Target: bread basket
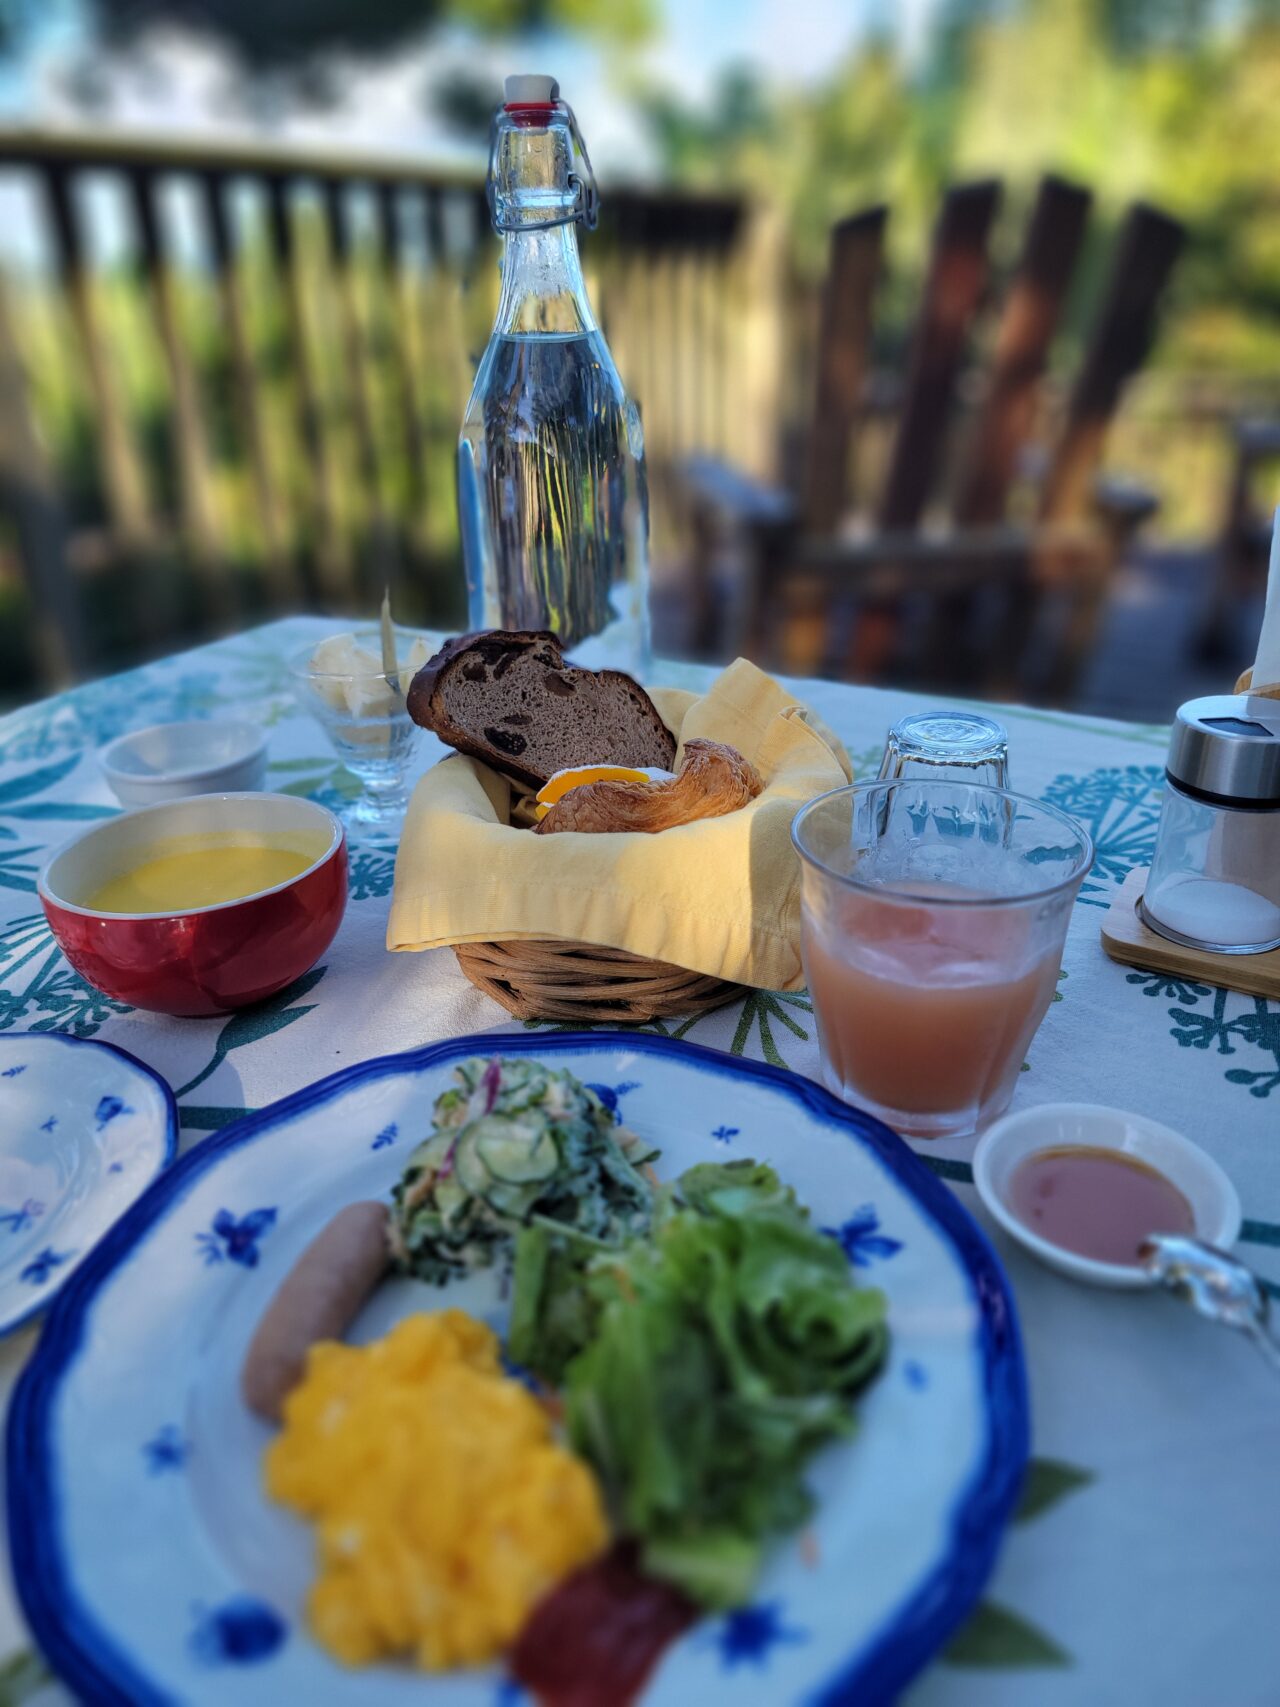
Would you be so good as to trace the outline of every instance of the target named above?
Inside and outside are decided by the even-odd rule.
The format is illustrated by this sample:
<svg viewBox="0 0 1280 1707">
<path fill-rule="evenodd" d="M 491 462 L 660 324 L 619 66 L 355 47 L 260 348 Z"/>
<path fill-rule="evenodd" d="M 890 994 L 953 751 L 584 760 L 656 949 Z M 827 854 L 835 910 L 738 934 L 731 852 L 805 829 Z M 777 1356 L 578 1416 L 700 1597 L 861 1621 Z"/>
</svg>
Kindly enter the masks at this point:
<svg viewBox="0 0 1280 1707">
<path fill-rule="evenodd" d="M 456 751 L 418 780 L 401 840 L 386 940 L 392 953 L 451 948 L 466 979 L 518 1020 L 572 1027 L 645 1024 L 701 1014 L 738 998 L 746 988 L 799 989 L 799 884 L 789 827 L 799 804 L 848 781 L 851 767 L 838 742 L 791 693 L 740 658 L 702 693 L 656 687 L 651 700 L 632 679 L 560 664 L 553 636 L 494 632 L 452 643 L 416 676 L 410 695 L 415 717 Z M 628 718 L 662 731 L 662 752 L 645 748 L 622 768 L 673 770 L 655 789 L 620 776 L 578 783 L 544 804 L 561 822 L 537 818 L 528 784 L 488 752 L 508 725 L 529 742 L 518 757 L 544 770 L 556 752 L 592 767 L 614 763 L 592 699 L 616 682 Z M 563 677 L 546 706 L 539 700 L 541 676 Z M 489 721 L 490 687 L 500 679 L 505 696 Z M 519 706 L 540 705 L 537 724 Z"/>
<path fill-rule="evenodd" d="M 460 944 L 453 947 L 459 966 L 470 982 L 521 1021 L 550 1021 L 580 1025 L 645 1023 L 654 1019 L 689 1016 L 721 1006 L 741 993 L 742 986 L 618 949 L 553 939 L 537 939 Z"/>
</svg>

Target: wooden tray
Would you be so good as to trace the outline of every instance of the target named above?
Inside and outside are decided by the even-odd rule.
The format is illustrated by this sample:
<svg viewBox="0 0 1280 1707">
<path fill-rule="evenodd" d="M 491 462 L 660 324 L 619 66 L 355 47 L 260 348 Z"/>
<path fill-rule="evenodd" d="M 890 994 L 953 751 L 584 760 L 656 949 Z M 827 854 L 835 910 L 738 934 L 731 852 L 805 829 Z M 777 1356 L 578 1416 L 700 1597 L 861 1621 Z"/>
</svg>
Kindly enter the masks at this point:
<svg viewBox="0 0 1280 1707">
<path fill-rule="evenodd" d="M 1138 915 L 1137 906 L 1149 874 L 1145 868 L 1131 872 L 1102 923 L 1101 938 L 1105 952 L 1116 961 L 1258 996 L 1280 999 L 1280 949 L 1249 955 L 1223 955 L 1178 944 L 1150 930 Z"/>
</svg>

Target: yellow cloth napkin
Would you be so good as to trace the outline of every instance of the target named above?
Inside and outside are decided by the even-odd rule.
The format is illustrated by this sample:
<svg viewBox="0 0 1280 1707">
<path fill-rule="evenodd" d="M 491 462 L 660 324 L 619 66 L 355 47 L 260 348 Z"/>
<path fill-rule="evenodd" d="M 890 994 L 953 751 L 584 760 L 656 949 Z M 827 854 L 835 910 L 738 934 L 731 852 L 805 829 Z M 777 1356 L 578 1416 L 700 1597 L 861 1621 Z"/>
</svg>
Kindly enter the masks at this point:
<svg viewBox="0 0 1280 1707">
<path fill-rule="evenodd" d="M 1252 669 L 1244 671 L 1237 681 L 1234 690 L 1237 694 L 1254 694 L 1260 697 L 1280 698 L 1280 682 L 1268 686 L 1252 687 Z"/>
<path fill-rule="evenodd" d="M 807 708 L 752 664 L 739 658 L 702 697 L 676 690 L 654 690 L 653 701 L 680 742 L 697 737 L 729 743 L 755 764 L 765 785 L 761 796 L 737 812 L 651 834 L 631 833 L 536 835 L 510 825 L 511 786 L 486 766 L 459 754 L 443 760 L 420 780 L 409 806 L 397 861 L 386 945 L 393 951 L 414 951 L 472 941 L 554 938 L 614 947 L 736 982 L 769 989 L 799 989 L 803 981 L 799 952 L 799 862 L 788 835 L 798 805 L 851 779 L 849 760 L 837 738 Z"/>
</svg>

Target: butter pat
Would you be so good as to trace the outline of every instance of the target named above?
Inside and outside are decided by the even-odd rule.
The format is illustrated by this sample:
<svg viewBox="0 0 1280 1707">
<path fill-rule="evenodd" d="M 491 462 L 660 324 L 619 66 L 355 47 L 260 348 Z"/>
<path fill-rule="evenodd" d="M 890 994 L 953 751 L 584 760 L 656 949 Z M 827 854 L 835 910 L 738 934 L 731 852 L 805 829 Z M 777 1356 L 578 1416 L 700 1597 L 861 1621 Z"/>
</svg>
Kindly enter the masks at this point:
<svg viewBox="0 0 1280 1707">
<path fill-rule="evenodd" d="M 336 712 L 354 719 L 385 718 L 403 712 L 405 696 L 416 672 L 431 656 L 427 641 L 418 637 L 411 643 L 405 663 L 398 670 L 400 693 L 394 692 L 387 679 L 380 654 L 361 644 L 349 633 L 326 638 L 314 650 L 310 662 L 315 690 Z"/>
<path fill-rule="evenodd" d="M 429 660 L 434 651 L 423 638 L 417 638 L 411 643 L 407 656 L 407 662 L 399 668 L 399 678 L 402 695 L 406 696 L 415 675 Z"/>
</svg>

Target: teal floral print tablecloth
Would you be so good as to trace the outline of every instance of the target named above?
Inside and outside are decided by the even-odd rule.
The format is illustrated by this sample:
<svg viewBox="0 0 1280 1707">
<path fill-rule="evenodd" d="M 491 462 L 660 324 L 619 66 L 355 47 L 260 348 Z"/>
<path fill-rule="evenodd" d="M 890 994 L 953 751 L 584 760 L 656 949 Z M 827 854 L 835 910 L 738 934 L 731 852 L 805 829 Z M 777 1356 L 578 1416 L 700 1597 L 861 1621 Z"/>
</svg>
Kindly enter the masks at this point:
<svg viewBox="0 0 1280 1707">
<path fill-rule="evenodd" d="M 919 1707 L 1023 1707 L 1067 1703 L 1263 1705 L 1280 1699 L 1274 1626 L 1277 1515 L 1280 1511 L 1280 1388 L 1248 1345 L 1197 1320 L 1169 1299 L 1087 1291 L 1037 1266 L 986 1221 L 970 1183 L 971 1140 L 918 1146 L 984 1224 L 1010 1273 L 1019 1304 L 1031 1378 L 1035 1458 L 1020 1512 L 980 1611 L 910 1694 Z M 468 1031 L 510 1029 L 517 1048 L 539 1030 L 514 1023 L 463 979 L 450 951 L 390 956 L 383 943 L 396 848 L 387 838 L 353 839 L 349 911 L 324 962 L 269 1003 L 226 1019 L 178 1021 L 134 1011 L 95 992 L 72 971 L 52 941 L 36 895 L 36 873 L 51 847 L 117 808 L 98 767 L 95 749 L 125 729 L 182 717 L 249 715 L 269 732 L 269 786 L 341 807 L 354 788 L 317 725 L 293 703 L 283 663 L 293 650 L 337 625 L 299 617 L 100 681 L 0 718 L 0 1031 L 56 1031 L 118 1043 L 164 1075 L 178 1095 L 184 1146 L 340 1066 Z M 1149 862 L 1158 822 L 1165 730 L 1005 707 L 1014 787 L 1073 812 L 1092 832 L 1098 854 L 1075 909 L 1056 1000 L 1029 1051 L 1014 1105 L 1085 1099 L 1131 1107 L 1183 1130 L 1212 1152 L 1236 1181 L 1246 1212 L 1242 1253 L 1280 1293 L 1280 1004 L 1111 964 L 1098 943 L 1101 918 L 1128 872 Z M 808 996 L 764 992 L 707 1015 L 653 1028 L 818 1077 L 816 1040 Z M 845 740 L 861 776 L 875 770 L 889 722 L 930 702 L 917 696 L 813 681 L 791 684 Z M 66 1701 L 31 1652 L 11 1593 L 0 1595 L 0 1701 Z M 870 1225 L 849 1230 L 853 1258 L 870 1271 L 893 1260 L 895 1244 Z M 0 1346 L 0 1378 L 6 1393 L 39 1332 L 32 1327 Z M 700 666 L 658 665 L 655 680 L 698 689 L 712 677 Z M 741 1664 L 767 1700 L 769 1643 L 757 1643 Z M 443 750 L 424 733 L 415 762 L 425 769 Z"/>
</svg>

